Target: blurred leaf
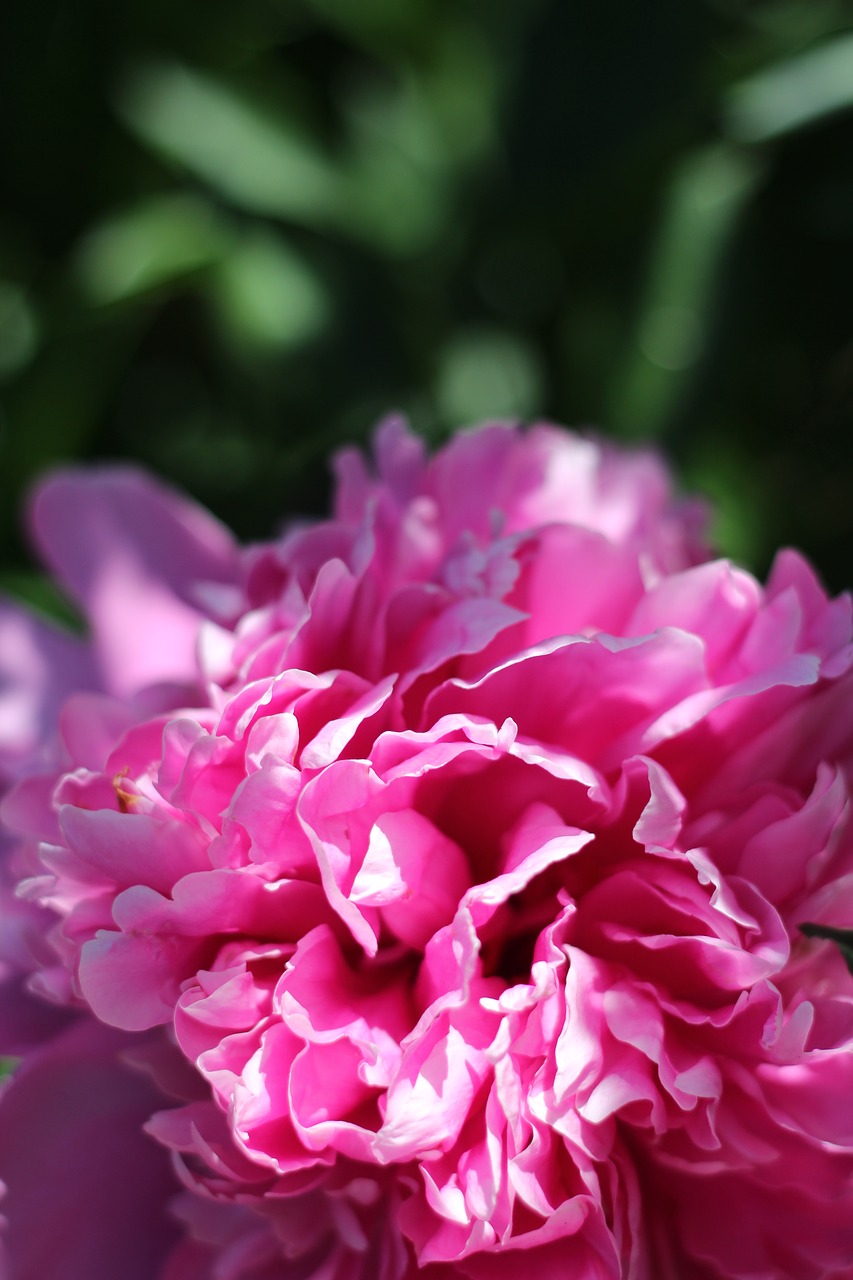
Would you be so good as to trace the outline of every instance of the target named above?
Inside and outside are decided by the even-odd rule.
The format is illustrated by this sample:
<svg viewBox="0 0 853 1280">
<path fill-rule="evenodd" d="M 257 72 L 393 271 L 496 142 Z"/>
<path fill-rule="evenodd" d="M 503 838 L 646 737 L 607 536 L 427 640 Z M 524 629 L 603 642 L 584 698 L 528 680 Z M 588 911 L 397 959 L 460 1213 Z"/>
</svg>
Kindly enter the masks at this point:
<svg viewBox="0 0 853 1280">
<path fill-rule="evenodd" d="M 421 251 L 445 233 L 454 207 L 451 197 L 458 169 L 487 153 L 497 138 L 498 77 L 484 41 L 476 31 L 460 22 L 447 24 L 432 36 L 433 55 L 424 67 L 400 69 L 394 79 L 361 76 L 347 86 L 343 101 L 351 139 L 351 154 L 347 167 L 350 196 L 348 208 L 349 230 L 356 229 L 365 239 L 393 253 L 409 254 Z"/>
<path fill-rule="evenodd" d="M 20 570 L 0 570 L 0 591 L 22 602 L 48 618 L 77 633 L 84 633 L 86 626 L 83 617 L 74 605 L 47 576 L 36 571 Z"/>
<path fill-rule="evenodd" d="M 724 105 L 724 129 L 733 140 L 743 143 L 765 142 L 818 121 L 827 116 L 853 107 L 853 34 L 845 34 L 782 63 L 771 66 L 732 88 Z"/>
<path fill-rule="evenodd" d="M 777 0 L 773 4 L 766 1 L 762 4 L 751 6 L 745 16 L 750 25 L 761 31 L 777 52 L 787 56 L 792 52 L 844 26 L 850 20 L 850 9 L 847 0 L 808 0 L 807 5 L 801 0 Z"/>
<path fill-rule="evenodd" d="M 5 404 L 8 429 L 0 442 L 0 522 L 11 524 L 15 514 L 9 495 L 28 483 L 39 470 L 56 462 L 85 453 L 96 430 L 104 402 L 111 393 L 135 345 L 144 316 L 125 312 L 120 322 L 114 319 L 110 324 L 53 337 L 19 379 L 9 389 Z"/>
<path fill-rule="evenodd" d="M 36 470 L 63 458 L 137 457 L 194 491 L 241 531 L 259 537 L 285 508 L 323 507 L 324 452 L 342 437 L 359 438 L 391 404 L 410 410 L 419 429 L 434 433 L 493 412 L 620 425 L 668 440 L 694 482 L 718 495 L 726 547 L 762 566 L 777 540 L 802 541 L 837 587 L 849 578 L 851 441 L 850 297 L 853 292 L 853 223 L 851 219 L 850 0 L 664 0 L 659 6 L 566 4 L 566 0 L 296 0 L 197 10 L 134 3 L 106 22 L 102 5 L 49 0 L 17 9 L 21 38 L 0 45 L 10 132 L 0 224 L 0 338 L 0 524 L 5 562 L 26 563 L 13 523 L 21 487 Z"/>
<path fill-rule="evenodd" d="M 515 228 L 511 234 L 503 234 L 486 243 L 478 256 L 477 279 L 478 291 L 489 306 L 500 312 L 520 327 L 533 326 L 556 308 L 565 289 L 566 279 L 565 266 L 554 238 L 542 229 Z M 583 314 L 581 328 L 585 333 L 587 325 L 587 315 Z"/>
<path fill-rule="evenodd" d="M 837 945 L 850 973 L 853 974 L 853 930 L 840 928 L 812 923 L 803 923 L 799 927 L 801 933 L 806 937 L 832 941 Z"/>
<path fill-rule="evenodd" d="M 0 379 L 4 379 L 16 373 L 27 364 L 35 353 L 38 339 L 38 324 L 33 310 L 24 292 L 16 285 L 7 281 L 0 281 Z"/>
<path fill-rule="evenodd" d="M 286 348 L 300 344 L 320 333 L 329 321 L 331 307 L 324 284 L 301 256 L 279 235 L 268 229 L 246 233 L 211 275 L 210 294 L 224 328 L 241 344 L 255 350 Z"/>
<path fill-rule="evenodd" d="M 624 424 L 628 435 L 658 435 L 664 428 L 676 399 L 692 369 L 702 355 L 708 333 L 721 264 L 737 220 L 761 177 L 762 167 L 755 157 L 748 156 L 721 144 L 694 153 L 679 165 L 667 193 L 634 331 L 621 375 L 616 378 L 611 404 L 612 421 Z"/>
<path fill-rule="evenodd" d="M 120 81 L 117 106 L 127 123 L 143 140 L 199 177 L 236 206 L 252 212 L 319 223 L 337 218 L 341 191 L 338 170 L 311 139 L 288 119 L 277 119 L 241 98 L 233 89 L 206 75 L 166 61 L 139 65 Z"/>
<path fill-rule="evenodd" d="M 445 220 L 448 209 L 447 175 L 442 165 L 443 153 L 428 106 L 415 85 L 405 88 L 365 81 L 351 86 L 346 102 L 351 148 L 346 174 L 347 196 L 346 206 L 347 230 L 390 252 L 406 254 L 422 249 L 432 241 Z"/>
<path fill-rule="evenodd" d="M 436 156 L 443 164 L 457 166 L 478 156 L 497 142 L 499 125 L 498 114 L 504 84 L 496 58 L 482 32 L 471 21 L 465 22 L 458 13 L 453 21 L 447 21 L 435 32 L 433 57 L 421 73 L 418 83 L 419 94 L 429 103 L 432 135 L 438 145 Z"/>
<path fill-rule="evenodd" d="M 384 91 L 373 101 L 348 102 L 351 151 L 333 160 L 294 122 L 263 111 L 211 77 L 174 64 L 158 63 L 136 68 L 120 86 L 118 105 L 126 121 L 145 142 L 207 183 L 233 205 L 246 211 L 330 229 L 398 253 L 420 249 L 433 235 L 447 202 L 441 174 L 422 161 L 424 148 L 436 150 L 429 138 L 432 124 L 416 94 Z"/>
<path fill-rule="evenodd" d="M 772 546 L 768 546 L 768 538 L 773 536 L 767 514 L 774 497 L 765 478 L 757 474 L 757 466 L 742 447 L 741 440 L 749 438 L 743 423 L 727 423 L 722 428 L 706 430 L 701 438 L 694 442 L 691 455 L 684 469 L 684 479 L 689 489 L 702 493 L 710 499 L 712 515 L 712 544 L 724 555 L 753 568 L 764 562 Z"/>
<path fill-rule="evenodd" d="M 540 411 L 543 400 L 543 372 L 535 350 L 522 339 L 499 330 L 474 330 L 456 334 L 440 356 L 435 388 L 435 395 L 440 413 L 447 422 L 456 425 L 484 418 L 528 418 Z"/>
<path fill-rule="evenodd" d="M 402 5 L 399 0 L 362 0 L 356 5 L 350 0 L 307 0 L 308 5 L 323 20 L 355 43 L 376 53 L 388 56 L 393 52 L 398 55 L 401 48 L 422 50 L 434 31 L 436 24 L 433 3 L 429 0 L 409 0 Z"/>
<path fill-rule="evenodd" d="M 0 1057 L 0 1082 L 8 1077 L 13 1071 L 17 1065 L 19 1059 L 10 1057 Z"/>
<path fill-rule="evenodd" d="M 88 298 L 96 304 L 112 303 L 142 293 L 214 262 L 224 255 L 234 237 L 222 216 L 203 200 L 183 195 L 175 195 L 153 199 L 103 223 L 88 235 L 79 246 L 73 264 L 74 272 Z"/>
<path fill-rule="evenodd" d="M 254 445 L 239 428 L 223 419 L 210 416 L 204 420 L 176 422 L 166 438 L 159 441 L 159 457 L 163 465 L 183 483 L 206 492 L 218 494 L 253 487 L 263 469 L 263 459 L 256 441 Z"/>
</svg>

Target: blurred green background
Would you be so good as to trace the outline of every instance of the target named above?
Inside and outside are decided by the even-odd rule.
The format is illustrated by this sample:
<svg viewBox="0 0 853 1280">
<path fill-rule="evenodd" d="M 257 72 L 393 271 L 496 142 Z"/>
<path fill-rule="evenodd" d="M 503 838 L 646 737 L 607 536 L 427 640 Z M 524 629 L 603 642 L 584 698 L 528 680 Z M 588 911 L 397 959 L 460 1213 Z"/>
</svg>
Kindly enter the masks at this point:
<svg viewBox="0 0 853 1280">
<path fill-rule="evenodd" d="M 324 509 L 329 451 L 343 441 L 364 440 L 382 412 L 400 408 L 436 443 L 453 427 L 488 416 L 593 424 L 624 441 L 653 440 L 672 457 L 683 484 L 709 493 L 719 506 L 718 544 L 762 573 L 779 542 L 804 546 L 834 589 L 849 584 L 853 508 L 853 8 L 839 0 L 251 0 L 228 5 L 192 0 L 14 0 L 2 20 L 0 102 L 4 139 L 0 212 L 0 557 L 4 585 L 25 595 L 36 590 L 18 526 L 21 496 L 36 473 L 59 460 L 135 458 L 196 495 L 248 539 L 271 533 L 286 515 Z"/>
</svg>

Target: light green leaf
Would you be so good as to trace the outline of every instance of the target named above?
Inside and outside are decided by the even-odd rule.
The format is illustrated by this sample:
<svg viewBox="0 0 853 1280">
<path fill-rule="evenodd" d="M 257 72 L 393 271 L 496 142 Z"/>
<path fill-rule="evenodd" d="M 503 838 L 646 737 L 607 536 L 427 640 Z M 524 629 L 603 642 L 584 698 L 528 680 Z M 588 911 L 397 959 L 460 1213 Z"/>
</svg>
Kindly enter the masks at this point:
<svg viewBox="0 0 853 1280">
<path fill-rule="evenodd" d="M 487 416 L 493 419 L 531 417 L 539 411 L 543 397 L 543 372 L 535 350 L 521 338 L 501 330 L 478 329 L 457 333 L 440 356 L 435 389 L 436 400 L 441 414 L 448 423 L 459 425 Z"/>
<path fill-rule="evenodd" d="M 611 403 L 611 420 L 623 424 L 624 433 L 642 437 L 660 433 L 685 380 L 704 351 L 720 268 L 738 218 L 761 177 L 762 167 L 757 159 L 726 145 L 715 145 L 690 154 L 676 170 L 667 192 L 660 224 L 650 256 L 647 278 L 624 365 L 615 379 Z"/>
<path fill-rule="evenodd" d="M 38 325 L 34 311 L 27 297 L 21 288 L 9 281 L 0 281 L 0 379 L 14 374 L 29 362 L 36 350 L 38 339 Z"/>
<path fill-rule="evenodd" d="M 0 591 L 61 626 L 81 635 L 85 630 L 85 623 L 78 609 L 47 576 L 36 571 L 4 569 L 0 571 Z"/>
<path fill-rule="evenodd" d="M 232 233 L 223 217 L 201 199 L 178 195 L 153 199 L 103 223 L 88 235 L 78 247 L 73 264 L 74 273 L 89 300 L 97 304 L 107 304 L 129 298 L 197 270 L 222 257 L 233 240 Z"/>
<path fill-rule="evenodd" d="M 259 214 L 291 218 L 309 223 L 324 222 L 336 216 L 342 192 L 336 167 L 295 123 L 263 111 L 211 77 L 174 63 L 156 62 L 137 66 L 121 83 L 118 96 L 119 111 L 132 129 L 151 146 L 199 177 L 235 206 Z"/>
<path fill-rule="evenodd" d="M 765 142 L 818 121 L 827 116 L 853 107 L 853 34 L 845 34 L 786 61 L 770 67 L 731 88 L 724 112 L 724 128 L 733 140 L 743 143 Z"/>
<path fill-rule="evenodd" d="M 320 333 L 330 319 L 331 307 L 323 282 L 300 255 L 279 235 L 270 230 L 259 230 L 246 234 L 212 274 L 210 296 L 225 330 L 241 344 L 255 350 L 285 348 L 303 343 Z"/>
</svg>

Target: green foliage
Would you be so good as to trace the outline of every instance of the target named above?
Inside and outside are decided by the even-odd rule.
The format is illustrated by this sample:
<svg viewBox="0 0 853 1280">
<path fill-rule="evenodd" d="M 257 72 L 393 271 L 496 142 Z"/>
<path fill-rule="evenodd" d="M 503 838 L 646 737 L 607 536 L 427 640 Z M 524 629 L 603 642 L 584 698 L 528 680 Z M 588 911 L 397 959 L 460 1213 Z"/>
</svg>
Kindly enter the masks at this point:
<svg viewBox="0 0 853 1280">
<path fill-rule="evenodd" d="M 807 937 L 833 941 L 838 947 L 841 955 L 849 971 L 853 974 L 853 930 L 848 930 L 811 923 L 805 923 L 800 926 L 800 932 Z"/>
<path fill-rule="evenodd" d="M 287 514 L 323 507 L 328 452 L 343 440 L 364 439 L 380 413 L 401 408 L 432 437 L 485 415 L 589 424 L 627 440 L 651 439 L 674 457 L 686 482 L 715 498 L 720 546 L 763 571 L 777 543 L 801 543 L 837 589 L 849 579 L 853 470 L 853 176 L 853 9 L 843 0 L 666 0 L 569 5 L 563 0 L 250 0 L 238 6 L 123 0 L 108 10 L 94 0 L 35 0 L 15 8 L 0 48 L 7 122 L 0 241 L 0 529 L 4 583 L 57 608 L 37 587 L 16 529 L 21 496 L 35 474 L 55 462 L 108 456 L 138 459 L 193 492 L 249 538 L 266 534 Z"/>
</svg>

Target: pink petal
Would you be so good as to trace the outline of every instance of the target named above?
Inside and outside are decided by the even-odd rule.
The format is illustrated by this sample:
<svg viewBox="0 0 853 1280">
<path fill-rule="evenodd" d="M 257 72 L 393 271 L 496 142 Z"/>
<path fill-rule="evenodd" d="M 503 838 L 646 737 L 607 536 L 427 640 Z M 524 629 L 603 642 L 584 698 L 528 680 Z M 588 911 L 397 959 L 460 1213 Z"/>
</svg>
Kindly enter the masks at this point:
<svg viewBox="0 0 853 1280">
<path fill-rule="evenodd" d="M 178 1232 L 166 1209 L 177 1188 L 165 1153 L 142 1132 L 142 1126 L 159 1099 L 147 1081 L 121 1064 L 119 1055 L 127 1040 L 108 1029 L 86 1020 L 75 1024 L 21 1067 L 0 1096 L 0 1175 L 7 1188 L 1 1205 L 7 1221 L 4 1233 L 10 1276 L 46 1280 L 153 1280 L 177 1240 Z"/>
<path fill-rule="evenodd" d="M 34 496 L 31 519 L 34 538 L 45 560 L 86 611 L 92 625 L 95 643 L 108 687 L 124 695 L 155 681 L 193 679 L 196 672 L 195 647 L 203 606 L 197 594 L 198 583 L 233 583 L 236 569 L 234 545 L 227 531 L 208 513 L 137 470 L 115 467 L 90 472 L 67 470 L 43 482 Z"/>
</svg>

